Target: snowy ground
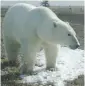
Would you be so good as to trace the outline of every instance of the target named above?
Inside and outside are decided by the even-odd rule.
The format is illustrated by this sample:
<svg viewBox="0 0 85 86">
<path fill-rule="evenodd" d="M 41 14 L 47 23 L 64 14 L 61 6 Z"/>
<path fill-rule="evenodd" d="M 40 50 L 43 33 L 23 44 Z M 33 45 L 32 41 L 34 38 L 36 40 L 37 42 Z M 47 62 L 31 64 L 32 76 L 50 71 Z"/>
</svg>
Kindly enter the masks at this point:
<svg viewBox="0 0 85 86">
<path fill-rule="evenodd" d="M 35 86 L 39 85 L 40 84 L 47 86 L 46 85 L 48 86 L 50 85 L 57 86 L 66 86 L 66 85 L 68 81 L 73 80 L 76 78 L 78 78 L 79 75 L 83 75 L 84 69 L 84 51 L 79 49 L 75 50 L 73 50 L 66 48 L 61 48 L 59 54 L 58 58 L 57 56 L 57 60 L 56 64 L 57 70 L 53 70 L 53 71 L 46 70 L 44 69 L 46 65 L 45 64 L 45 59 L 44 54 L 43 52 L 45 51 L 41 51 L 41 52 L 37 54 L 37 58 L 38 56 L 35 68 L 35 70 L 40 70 L 37 74 L 29 75 L 30 76 L 24 75 L 19 76 L 23 79 L 22 82 L 24 83 L 28 83 L 28 85 L 32 85 L 31 84 L 34 86 Z M 35 85 L 33 84 L 37 84 L 38 85 Z M 84 85 L 79 85 L 82 86 Z M 72 84 L 71 86 L 73 86 Z"/>
</svg>

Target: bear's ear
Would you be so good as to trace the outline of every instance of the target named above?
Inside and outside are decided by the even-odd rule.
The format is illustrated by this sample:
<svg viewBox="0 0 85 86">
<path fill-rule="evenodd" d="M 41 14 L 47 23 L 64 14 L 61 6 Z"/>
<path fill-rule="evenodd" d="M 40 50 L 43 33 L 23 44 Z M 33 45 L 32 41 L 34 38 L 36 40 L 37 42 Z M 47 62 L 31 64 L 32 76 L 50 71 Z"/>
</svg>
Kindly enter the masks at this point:
<svg viewBox="0 0 85 86">
<path fill-rule="evenodd" d="M 55 29 L 57 26 L 57 22 L 55 21 L 53 21 L 53 25 Z"/>
</svg>

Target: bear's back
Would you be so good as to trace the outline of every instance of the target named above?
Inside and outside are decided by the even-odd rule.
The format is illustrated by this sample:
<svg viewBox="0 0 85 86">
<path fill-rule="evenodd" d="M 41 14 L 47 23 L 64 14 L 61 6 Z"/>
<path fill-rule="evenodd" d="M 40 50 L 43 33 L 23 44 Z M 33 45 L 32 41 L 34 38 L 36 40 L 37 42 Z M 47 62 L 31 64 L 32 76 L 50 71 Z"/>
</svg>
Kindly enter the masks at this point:
<svg viewBox="0 0 85 86">
<path fill-rule="evenodd" d="M 10 8 L 6 15 L 5 19 L 4 20 L 4 29 L 5 35 L 11 36 L 13 35 L 18 37 L 19 35 L 21 38 L 21 35 L 24 36 L 22 35 L 23 33 L 26 38 L 29 33 L 29 38 L 32 34 L 32 33 L 34 34 L 36 29 L 42 25 L 42 23 L 47 21 L 48 23 L 48 21 L 46 20 L 51 19 L 49 20 L 54 19 L 58 20 L 58 18 L 49 8 L 43 7 L 38 7 L 32 6 L 28 4 L 24 4 L 20 3 L 21 4 L 17 4 Z"/>
</svg>

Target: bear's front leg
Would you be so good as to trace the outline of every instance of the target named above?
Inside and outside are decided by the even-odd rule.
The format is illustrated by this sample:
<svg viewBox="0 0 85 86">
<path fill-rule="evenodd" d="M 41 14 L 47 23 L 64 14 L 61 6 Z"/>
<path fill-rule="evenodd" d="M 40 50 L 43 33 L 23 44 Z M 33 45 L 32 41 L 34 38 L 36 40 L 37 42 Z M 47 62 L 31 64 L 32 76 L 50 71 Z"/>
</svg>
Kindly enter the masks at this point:
<svg viewBox="0 0 85 86">
<path fill-rule="evenodd" d="M 57 46 L 49 44 L 45 44 L 44 46 L 46 59 L 46 67 L 47 69 L 54 68 L 55 68 L 56 64 L 56 59 L 58 51 Z"/>
<path fill-rule="evenodd" d="M 35 63 L 36 57 L 37 46 L 32 44 L 27 45 L 29 44 L 25 45 L 24 45 L 23 49 L 23 53 L 24 57 L 22 59 L 23 64 L 22 64 L 20 68 L 20 72 L 23 74 L 32 74 L 33 72 L 33 68 Z"/>
</svg>

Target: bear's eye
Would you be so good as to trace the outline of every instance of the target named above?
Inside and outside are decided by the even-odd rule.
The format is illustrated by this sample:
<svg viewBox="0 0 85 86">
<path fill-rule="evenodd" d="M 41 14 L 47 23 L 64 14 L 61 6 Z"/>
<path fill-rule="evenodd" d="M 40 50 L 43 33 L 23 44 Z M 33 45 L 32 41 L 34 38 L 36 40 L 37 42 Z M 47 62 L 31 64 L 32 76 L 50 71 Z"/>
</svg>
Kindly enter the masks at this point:
<svg viewBox="0 0 85 86">
<path fill-rule="evenodd" d="M 68 36 L 71 36 L 71 34 L 68 34 Z"/>
</svg>

